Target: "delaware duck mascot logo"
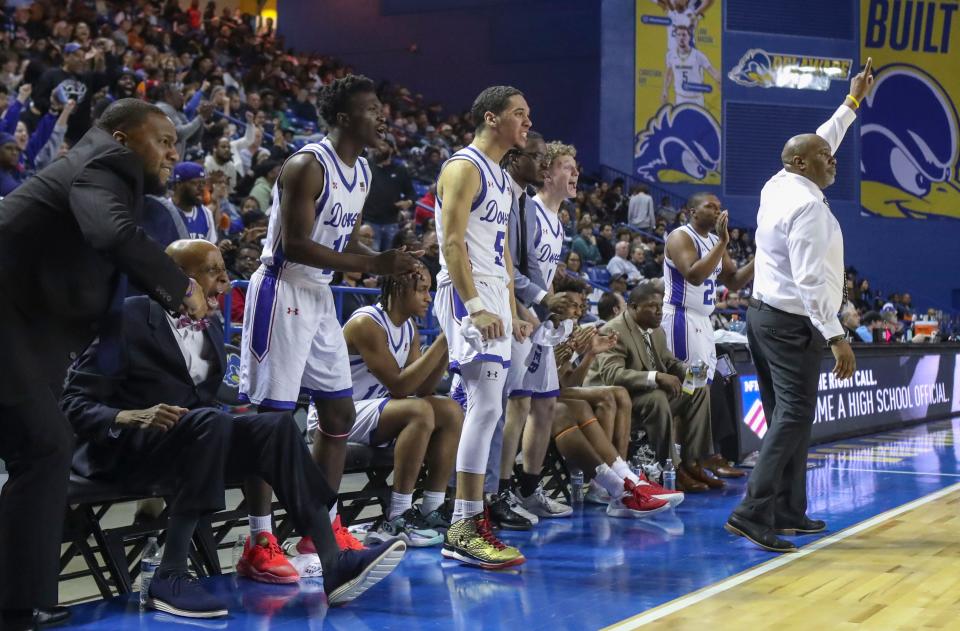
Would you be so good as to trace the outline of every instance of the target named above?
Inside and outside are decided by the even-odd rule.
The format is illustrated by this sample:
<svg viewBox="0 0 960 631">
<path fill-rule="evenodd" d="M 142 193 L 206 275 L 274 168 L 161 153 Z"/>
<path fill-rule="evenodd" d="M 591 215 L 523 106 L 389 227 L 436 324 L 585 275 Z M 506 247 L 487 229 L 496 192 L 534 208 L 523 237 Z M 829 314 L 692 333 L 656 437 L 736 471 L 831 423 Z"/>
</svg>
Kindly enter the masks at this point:
<svg viewBox="0 0 960 631">
<path fill-rule="evenodd" d="M 895 63 L 878 71 L 874 88 L 862 104 L 861 144 L 862 206 L 866 212 L 883 217 L 916 219 L 932 217 L 946 217 L 960 219 L 960 183 L 958 179 L 958 118 L 956 110 L 940 84 L 926 72 L 914 66 Z"/>
<path fill-rule="evenodd" d="M 720 183 L 721 136 L 719 126 L 710 114 L 694 104 L 684 104 L 677 106 L 665 105 L 651 118 L 646 129 L 637 135 L 635 143 L 635 172 L 643 179 L 652 183 L 685 183 L 715 185 Z"/>
<path fill-rule="evenodd" d="M 776 78 L 772 68 L 772 64 L 769 54 L 761 49 L 749 49 L 732 70 L 728 74 L 728 78 L 739 85 L 750 87 L 772 87 L 776 85 Z"/>
</svg>

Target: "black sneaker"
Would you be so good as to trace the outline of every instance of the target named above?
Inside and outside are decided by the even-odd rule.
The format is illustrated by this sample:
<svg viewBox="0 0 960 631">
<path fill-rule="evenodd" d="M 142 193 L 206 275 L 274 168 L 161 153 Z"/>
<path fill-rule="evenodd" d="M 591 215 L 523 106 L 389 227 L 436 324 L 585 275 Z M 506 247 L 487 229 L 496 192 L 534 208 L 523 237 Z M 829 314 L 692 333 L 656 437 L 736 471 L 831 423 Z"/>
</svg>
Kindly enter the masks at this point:
<svg viewBox="0 0 960 631">
<path fill-rule="evenodd" d="M 406 545 L 400 538 L 394 538 L 362 550 L 344 550 L 339 553 L 337 566 L 332 570 L 325 570 L 323 576 L 324 589 L 331 607 L 345 604 L 353 600 L 390 574 L 398 566 L 406 551 Z"/>
<path fill-rule="evenodd" d="M 201 587 L 199 580 L 187 571 L 156 572 L 150 583 L 146 607 L 174 615 L 193 618 L 209 618 L 226 616 L 228 612 L 224 602 Z"/>
<path fill-rule="evenodd" d="M 513 510 L 506 495 L 509 491 L 491 497 L 489 505 L 489 518 L 495 528 L 500 528 L 506 530 L 526 531 L 531 530 L 533 525 L 530 520 Z"/>
</svg>

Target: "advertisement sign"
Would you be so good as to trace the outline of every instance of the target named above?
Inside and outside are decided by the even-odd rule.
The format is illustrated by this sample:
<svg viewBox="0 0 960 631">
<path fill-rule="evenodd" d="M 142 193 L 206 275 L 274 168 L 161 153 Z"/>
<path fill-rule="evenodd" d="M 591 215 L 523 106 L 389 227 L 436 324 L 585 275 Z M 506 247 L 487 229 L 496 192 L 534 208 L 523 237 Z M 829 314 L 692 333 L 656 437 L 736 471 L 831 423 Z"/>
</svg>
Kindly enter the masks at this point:
<svg viewBox="0 0 960 631">
<path fill-rule="evenodd" d="M 721 136 L 719 122 L 721 115 L 720 85 L 722 8 L 720 0 L 636 0 L 636 71 L 634 176 L 651 183 L 683 183 L 713 185 L 720 184 Z"/>
<path fill-rule="evenodd" d="M 729 79 L 735 83 L 746 87 L 828 90 L 833 80 L 849 81 L 852 64 L 852 59 L 798 55 L 770 52 L 760 48 L 753 48 L 746 52 L 728 74 Z"/>
<path fill-rule="evenodd" d="M 868 433 L 877 428 L 950 415 L 960 410 L 960 355 L 954 351 L 921 355 L 878 354 L 857 356 L 857 370 L 852 378 L 840 381 L 831 373 L 834 363 L 832 356 L 823 357 L 819 379 L 817 403 L 812 433 L 812 442 L 824 442 L 841 435 Z M 757 449 L 769 426 L 761 403 L 757 379 L 751 366 L 737 366 L 741 372 L 739 388 L 740 397 L 741 443 L 747 434 L 754 446 L 744 445 L 743 449 Z"/>
<path fill-rule="evenodd" d="M 861 107 L 862 166 L 861 205 L 866 213 L 888 218 L 923 219 L 934 217 L 960 218 L 960 183 L 958 173 L 960 158 L 958 104 L 960 100 L 960 73 L 957 61 L 960 50 L 960 2 L 863 0 L 861 4 L 861 60 L 872 55 L 876 72 L 876 85 Z"/>
</svg>

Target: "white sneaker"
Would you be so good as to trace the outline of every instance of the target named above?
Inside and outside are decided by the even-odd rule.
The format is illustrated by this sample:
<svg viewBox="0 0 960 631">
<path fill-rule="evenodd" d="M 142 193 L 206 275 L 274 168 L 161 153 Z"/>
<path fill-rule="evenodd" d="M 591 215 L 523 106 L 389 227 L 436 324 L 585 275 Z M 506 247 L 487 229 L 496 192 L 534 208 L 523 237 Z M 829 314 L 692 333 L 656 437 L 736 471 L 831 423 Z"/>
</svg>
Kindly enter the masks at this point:
<svg viewBox="0 0 960 631">
<path fill-rule="evenodd" d="M 523 506 L 526 510 L 540 517 L 550 518 L 569 517 L 573 512 L 572 507 L 547 497 L 541 484 L 537 487 L 536 491 L 526 498 L 520 498 Z"/>
<path fill-rule="evenodd" d="M 592 482 L 588 486 L 584 498 L 585 503 L 601 505 L 607 506 L 612 498 L 607 491 L 601 487 Z"/>
<path fill-rule="evenodd" d="M 513 490 L 507 490 L 503 496 L 506 500 L 511 510 L 528 520 L 532 525 L 536 525 L 540 522 L 538 516 L 525 509 L 518 493 Z"/>
</svg>

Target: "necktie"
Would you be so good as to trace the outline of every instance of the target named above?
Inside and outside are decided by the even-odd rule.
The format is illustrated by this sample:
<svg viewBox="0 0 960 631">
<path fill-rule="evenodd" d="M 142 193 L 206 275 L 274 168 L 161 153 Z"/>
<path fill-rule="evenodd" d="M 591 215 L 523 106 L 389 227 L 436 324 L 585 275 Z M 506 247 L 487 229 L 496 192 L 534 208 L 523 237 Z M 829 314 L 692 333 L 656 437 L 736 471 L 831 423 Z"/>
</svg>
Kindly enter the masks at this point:
<svg viewBox="0 0 960 631">
<path fill-rule="evenodd" d="M 526 245 L 527 241 L 525 214 L 525 203 L 527 196 L 525 190 L 518 199 L 519 235 L 519 240 L 517 244 L 518 257 L 517 268 L 520 272 L 526 275 L 528 270 L 527 251 Z"/>
<path fill-rule="evenodd" d="M 202 318 L 198 320 L 195 320 L 186 315 L 181 315 L 176 322 L 176 328 L 179 329 L 189 328 L 194 331 L 202 331 L 209 327 L 209 320 L 206 318 Z"/>
<path fill-rule="evenodd" d="M 655 370 L 659 370 L 660 367 L 653 349 L 652 341 L 648 332 L 644 330 L 640 330 L 644 341 L 644 349 L 648 365 Z"/>
</svg>

